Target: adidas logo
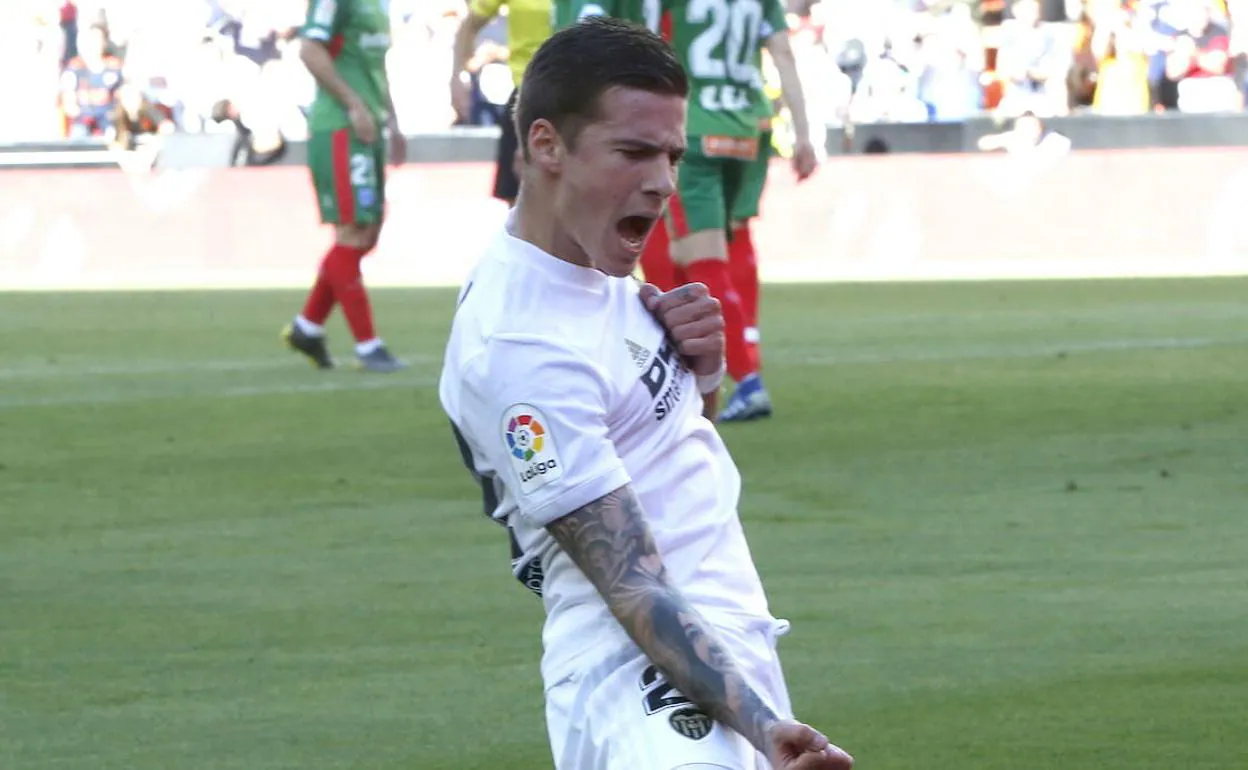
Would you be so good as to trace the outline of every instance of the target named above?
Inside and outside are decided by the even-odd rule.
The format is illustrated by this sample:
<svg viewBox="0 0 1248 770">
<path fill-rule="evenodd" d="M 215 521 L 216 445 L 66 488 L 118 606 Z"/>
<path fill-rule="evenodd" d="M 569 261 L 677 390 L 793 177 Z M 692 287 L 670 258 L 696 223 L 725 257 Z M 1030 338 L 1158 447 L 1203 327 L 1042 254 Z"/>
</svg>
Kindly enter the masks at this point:
<svg viewBox="0 0 1248 770">
<path fill-rule="evenodd" d="M 648 349 L 631 340 L 626 338 L 625 341 L 628 347 L 630 355 L 634 363 L 640 370 L 644 371 L 648 368 L 652 355 Z"/>
</svg>

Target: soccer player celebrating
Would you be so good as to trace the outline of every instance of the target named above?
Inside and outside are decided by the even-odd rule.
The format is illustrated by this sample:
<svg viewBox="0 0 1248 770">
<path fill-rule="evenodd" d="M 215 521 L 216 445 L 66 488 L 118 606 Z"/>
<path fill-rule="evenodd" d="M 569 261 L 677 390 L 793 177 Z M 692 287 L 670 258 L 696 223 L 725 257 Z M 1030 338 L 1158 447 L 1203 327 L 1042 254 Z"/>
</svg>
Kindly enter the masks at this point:
<svg viewBox="0 0 1248 770">
<path fill-rule="evenodd" d="M 309 118 L 308 160 L 323 222 L 334 224 L 335 242 L 322 261 L 317 278 L 302 311 L 282 333 L 288 345 L 309 358 L 317 368 L 330 369 L 335 364 L 327 349 L 324 324 L 336 304 L 340 305 L 355 341 L 356 365 L 370 372 L 394 372 L 405 365 L 393 356 L 375 332 L 369 298 L 362 281 L 361 260 L 376 246 L 383 220 L 387 149 L 381 126 L 389 130 L 389 160 L 397 165 L 405 160 L 406 142 L 398 127 L 389 88 L 385 61 L 390 45 L 390 24 L 387 0 L 311 0 L 302 34 L 301 58 L 317 83 L 317 94 Z"/>
<path fill-rule="evenodd" d="M 849 770 L 853 759 L 812 728 L 794 720 L 775 645 L 789 624 L 772 616 L 737 514 L 741 477 L 698 394 L 717 392 L 723 359 L 723 317 L 704 285 L 692 284 L 664 294 L 631 279 L 646 236 L 676 189 L 676 168 L 687 147 L 684 129 L 689 81 L 674 51 L 652 32 L 618 19 L 594 18 L 565 28 L 547 40 L 529 63 L 517 102 L 517 131 L 525 161 L 517 204 L 460 291 L 438 392 L 467 466 L 481 485 L 488 514 L 510 532 L 514 575 L 543 598 L 546 614 L 543 661 L 547 725 L 557 770 L 674 770 L 682 767 L 733 770 Z"/>
</svg>

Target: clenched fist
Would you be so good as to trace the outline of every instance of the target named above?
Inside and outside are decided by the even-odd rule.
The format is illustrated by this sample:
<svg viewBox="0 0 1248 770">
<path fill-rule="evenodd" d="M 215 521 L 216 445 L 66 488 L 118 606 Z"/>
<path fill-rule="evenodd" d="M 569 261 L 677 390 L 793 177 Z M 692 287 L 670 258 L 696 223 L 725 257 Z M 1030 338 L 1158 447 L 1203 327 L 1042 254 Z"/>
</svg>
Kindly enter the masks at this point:
<svg viewBox="0 0 1248 770">
<path fill-rule="evenodd" d="M 781 721 L 774 724 L 767 732 L 769 758 L 775 770 L 852 770 L 854 760 L 848 753 L 829 742 L 827 738 L 810 726 L 795 721 Z"/>
<path fill-rule="evenodd" d="M 652 284 L 644 284 L 640 289 L 640 296 L 645 306 L 667 330 L 673 341 L 695 375 L 702 377 L 717 375 L 723 367 L 725 350 L 724 319 L 719 301 L 710 295 L 707 287 L 700 283 L 690 283 L 663 294 Z"/>
</svg>

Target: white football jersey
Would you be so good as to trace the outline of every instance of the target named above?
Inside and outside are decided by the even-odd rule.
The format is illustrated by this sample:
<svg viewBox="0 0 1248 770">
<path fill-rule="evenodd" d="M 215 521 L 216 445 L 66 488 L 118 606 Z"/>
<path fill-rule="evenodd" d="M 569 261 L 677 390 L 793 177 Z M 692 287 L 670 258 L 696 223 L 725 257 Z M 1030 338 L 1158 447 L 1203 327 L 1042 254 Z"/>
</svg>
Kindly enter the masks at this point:
<svg viewBox="0 0 1248 770">
<path fill-rule="evenodd" d="M 629 483 L 639 499 L 672 582 L 710 621 L 740 628 L 769 627 L 773 621 L 737 515 L 740 475 L 714 426 L 701 415 L 703 403 L 694 378 L 638 295 L 639 283 L 565 262 L 502 230 L 462 287 L 441 375 L 440 397 L 466 462 L 482 486 L 487 514 L 510 531 L 513 574 L 543 599 L 546 612 L 542 671 L 549 683 L 632 644 L 591 583 L 546 530 L 544 526 Z"/>
</svg>

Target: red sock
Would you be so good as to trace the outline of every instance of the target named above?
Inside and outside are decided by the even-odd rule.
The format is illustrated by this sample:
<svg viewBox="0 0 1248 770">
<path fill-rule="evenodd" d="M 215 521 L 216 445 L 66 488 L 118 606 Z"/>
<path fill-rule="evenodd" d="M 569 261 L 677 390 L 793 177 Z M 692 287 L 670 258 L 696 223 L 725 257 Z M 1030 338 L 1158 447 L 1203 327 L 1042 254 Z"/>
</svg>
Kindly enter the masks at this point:
<svg viewBox="0 0 1248 770">
<path fill-rule="evenodd" d="M 360 263 L 368 251 L 339 244 L 333 247 L 327 255 L 323 264 L 321 274 L 323 278 L 332 288 L 334 297 L 341 306 L 352 334 L 357 342 L 364 342 L 375 338 L 370 302 L 362 281 Z"/>
<path fill-rule="evenodd" d="M 750 351 L 751 358 L 757 369 L 761 370 L 761 351 L 758 341 L 759 295 L 759 283 L 756 254 L 753 245 L 748 221 L 733 230 L 729 246 L 729 269 L 734 286 L 740 294 L 746 332 L 746 344 Z"/>
<path fill-rule="evenodd" d="M 756 353 L 752 356 L 750 347 L 745 342 L 745 326 L 740 297 L 732 284 L 727 262 L 711 259 L 704 259 L 685 266 L 684 270 L 689 280 L 705 284 L 712 295 L 720 301 L 724 314 L 727 367 L 729 376 L 738 382 L 759 370 Z"/>
<path fill-rule="evenodd" d="M 753 246 L 749 224 L 745 223 L 733 230 L 729 246 L 729 267 L 733 283 L 741 298 L 742 307 L 746 327 L 758 327 L 759 283 L 756 253 Z"/>
<path fill-rule="evenodd" d="M 643 249 L 640 260 L 645 281 L 654 285 L 661 291 L 667 292 L 679 285 L 676 278 L 676 269 L 670 255 L 670 242 L 665 221 L 660 219 L 650 235 Z"/>
<path fill-rule="evenodd" d="M 315 283 L 308 295 L 301 315 L 309 321 L 319 325 L 323 325 L 331 313 L 335 303 L 333 288 L 325 275 L 325 265 L 329 260 L 329 253 L 323 260 Z"/>
</svg>

